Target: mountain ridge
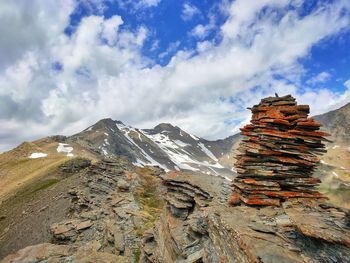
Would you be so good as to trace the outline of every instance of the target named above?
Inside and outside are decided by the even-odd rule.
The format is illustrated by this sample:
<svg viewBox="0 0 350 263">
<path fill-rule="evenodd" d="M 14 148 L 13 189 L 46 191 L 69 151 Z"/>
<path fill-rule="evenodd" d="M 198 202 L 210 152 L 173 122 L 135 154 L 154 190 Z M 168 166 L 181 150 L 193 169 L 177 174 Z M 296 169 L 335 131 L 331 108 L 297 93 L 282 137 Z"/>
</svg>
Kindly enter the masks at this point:
<svg viewBox="0 0 350 263">
<path fill-rule="evenodd" d="M 350 103 L 347 103 L 347 104 L 335 110 L 333 110 L 323 114 L 314 116 L 313 118 L 318 121 L 322 123 L 324 128 L 331 132 L 333 138 L 338 141 L 342 142 L 346 142 L 350 140 Z"/>
<path fill-rule="evenodd" d="M 218 160 L 224 158 L 231 159 L 230 154 L 234 143 L 238 140 L 238 136 L 231 136 L 222 140 L 210 141 L 196 136 L 168 123 L 161 123 L 150 129 L 141 129 L 126 125 L 121 121 L 113 120 L 109 118 L 101 120 L 79 133 L 73 135 L 67 138 L 67 142 L 74 142 L 84 145 L 91 150 L 95 152 L 99 152 L 103 157 L 120 156 L 127 157 L 135 166 L 146 166 L 144 165 L 158 166 L 165 170 L 184 170 L 201 171 L 210 174 L 217 174 L 221 173 L 228 174 L 232 174 L 231 167 L 223 162 L 223 164 Z"/>
</svg>

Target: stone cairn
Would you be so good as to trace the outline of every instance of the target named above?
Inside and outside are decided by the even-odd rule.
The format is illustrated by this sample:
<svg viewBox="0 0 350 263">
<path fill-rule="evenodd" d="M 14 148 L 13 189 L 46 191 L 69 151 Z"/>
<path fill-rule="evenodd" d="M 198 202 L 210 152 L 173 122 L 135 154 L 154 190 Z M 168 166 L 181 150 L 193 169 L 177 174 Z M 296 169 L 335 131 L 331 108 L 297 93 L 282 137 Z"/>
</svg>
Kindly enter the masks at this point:
<svg viewBox="0 0 350 263">
<path fill-rule="evenodd" d="M 276 97 L 269 97 L 261 100 L 259 104 L 249 108 L 253 113 L 251 123 L 241 128 L 241 134 L 245 136 L 240 145 L 235 166 L 238 174 L 233 183 L 233 194 L 228 202 L 233 205 L 242 202 L 248 205 L 266 205 L 279 206 L 283 200 L 291 198 L 325 198 L 314 188 L 320 183 L 319 179 L 312 177 L 312 172 L 320 161 L 316 155 L 325 152 L 323 141 L 329 134 L 319 131 L 321 124 L 308 117 L 309 105 L 297 105 L 296 100 L 290 95 L 279 97 L 276 93 Z"/>
</svg>

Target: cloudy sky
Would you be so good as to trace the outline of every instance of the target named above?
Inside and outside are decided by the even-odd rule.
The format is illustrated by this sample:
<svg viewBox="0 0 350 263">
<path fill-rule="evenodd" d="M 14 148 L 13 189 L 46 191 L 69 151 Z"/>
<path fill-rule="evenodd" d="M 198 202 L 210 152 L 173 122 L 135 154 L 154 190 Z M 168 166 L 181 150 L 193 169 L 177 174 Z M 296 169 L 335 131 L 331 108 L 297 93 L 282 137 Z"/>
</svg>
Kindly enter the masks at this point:
<svg viewBox="0 0 350 263">
<path fill-rule="evenodd" d="M 197 135 L 210 139 L 222 138 L 236 132 L 238 127 L 248 120 L 249 112 L 245 108 L 257 103 L 263 96 L 292 94 L 302 103 L 311 104 L 312 114 L 322 113 L 350 102 L 350 0 L 321 1 L 303 0 L 184 0 L 0 0 L 0 151 L 4 151 L 25 140 L 31 140 L 53 134 L 69 135 L 80 131 L 102 118 L 110 117 L 141 128 L 150 128 L 160 122 L 170 122 Z"/>
</svg>

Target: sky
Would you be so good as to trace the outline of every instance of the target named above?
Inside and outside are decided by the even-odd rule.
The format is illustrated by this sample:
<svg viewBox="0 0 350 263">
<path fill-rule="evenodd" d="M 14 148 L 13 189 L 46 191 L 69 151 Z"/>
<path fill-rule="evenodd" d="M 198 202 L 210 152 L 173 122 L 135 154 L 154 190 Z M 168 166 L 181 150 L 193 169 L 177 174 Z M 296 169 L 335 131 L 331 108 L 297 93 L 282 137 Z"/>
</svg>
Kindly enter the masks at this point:
<svg viewBox="0 0 350 263">
<path fill-rule="evenodd" d="M 310 104 L 312 116 L 335 109 L 350 102 L 350 0 L 344 0 L 258 0 L 79 0 L 1 0 L 0 8 L 0 152 L 8 150 L 22 142 L 56 134 L 71 135 L 84 129 L 103 118 L 111 118 L 141 128 L 150 128 L 162 122 L 169 122 L 206 139 L 220 139 L 236 133 L 239 127 L 250 120 L 250 112 L 246 108 L 258 103 L 260 99 L 267 96 L 292 94 L 300 104 Z"/>
</svg>

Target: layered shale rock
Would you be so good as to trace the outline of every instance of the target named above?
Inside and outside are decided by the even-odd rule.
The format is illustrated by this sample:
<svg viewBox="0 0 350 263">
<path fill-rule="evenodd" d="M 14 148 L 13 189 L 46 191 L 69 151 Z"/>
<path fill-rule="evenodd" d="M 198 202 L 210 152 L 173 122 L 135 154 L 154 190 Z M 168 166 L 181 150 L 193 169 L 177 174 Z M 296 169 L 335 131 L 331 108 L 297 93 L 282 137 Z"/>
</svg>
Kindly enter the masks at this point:
<svg viewBox="0 0 350 263">
<path fill-rule="evenodd" d="M 223 189 L 229 186 L 229 181 L 223 178 L 197 173 L 171 172 L 163 176 L 163 183 L 166 188 L 165 198 L 167 203 L 155 228 L 146 232 L 142 241 L 142 253 L 141 262 L 178 262 L 193 263 L 197 262 L 212 263 L 228 262 L 233 263 L 260 263 L 343 262 L 350 262 L 350 216 L 347 210 L 324 204 L 313 198 L 295 198 L 286 200 L 281 206 L 277 207 L 268 206 L 257 208 L 250 206 L 229 206 L 221 199 L 229 197 Z M 186 206 L 181 202 L 186 200 Z M 181 213 L 177 210 L 181 209 Z"/>
<path fill-rule="evenodd" d="M 328 262 L 350 262 L 350 234 L 349 215 L 348 211 L 338 208 L 320 204 L 317 199 L 309 198 L 305 199 L 289 199 L 283 203 L 281 207 L 274 207 L 268 206 L 258 209 L 250 206 L 218 207 L 208 213 L 208 232 L 213 244 L 211 250 L 221 257 L 216 261 L 209 261 L 203 260 L 203 262 L 234 262 L 247 263 L 254 262 L 275 263 Z"/>
<path fill-rule="evenodd" d="M 225 205 L 229 194 L 225 189 L 229 190 L 229 182 L 223 178 L 195 172 L 169 172 L 162 176 L 163 184 L 166 188 L 164 195 L 167 204 L 164 208 L 159 221 L 157 222 L 156 227 L 145 234 L 142 243 L 142 262 L 202 262 L 206 247 L 212 247 L 212 242 L 208 236 L 208 224 L 206 211 L 212 207 L 221 205 Z M 216 262 L 210 260 L 206 262 Z"/>
<path fill-rule="evenodd" d="M 321 194 L 315 190 L 315 186 L 319 184 L 320 180 L 312 177 L 312 173 L 319 162 L 317 155 L 325 151 L 323 142 L 328 134 L 319 130 L 321 124 L 308 117 L 309 111 L 309 105 L 298 105 L 291 95 L 281 97 L 270 97 L 262 99 L 260 103 L 251 108 L 253 115 L 250 123 L 241 129 L 241 134 L 245 136 L 240 145 L 239 149 L 240 153 L 237 157 L 237 161 L 235 165 L 238 175 L 233 184 L 234 193 L 229 201 L 232 205 L 241 201 L 249 205 L 270 205 L 279 206 L 281 201 L 296 197 L 311 198 L 323 198 Z"/>
</svg>

